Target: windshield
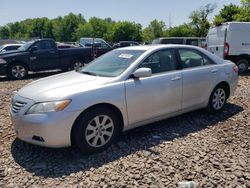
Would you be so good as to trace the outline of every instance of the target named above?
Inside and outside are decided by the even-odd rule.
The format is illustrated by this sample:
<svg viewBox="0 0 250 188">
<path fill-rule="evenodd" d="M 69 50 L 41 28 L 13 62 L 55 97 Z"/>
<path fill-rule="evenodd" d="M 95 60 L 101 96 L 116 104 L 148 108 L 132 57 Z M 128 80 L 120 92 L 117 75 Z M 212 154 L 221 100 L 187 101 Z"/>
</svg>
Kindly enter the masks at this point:
<svg viewBox="0 0 250 188">
<path fill-rule="evenodd" d="M 86 74 L 101 76 L 108 77 L 115 77 L 119 75 L 123 72 L 141 55 L 146 51 L 140 50 L 115 50 L 101 56 L 82 69 L 81 70 L 80 72 Z"/>
<path fill-rule="evenodd" d="M 28 48 L 36 41 L 30 41 L 24 44 L 20 47 L 19 46 L 18 50 L 23 50 L 24 51 L 28 50 Z"/>
</svg>

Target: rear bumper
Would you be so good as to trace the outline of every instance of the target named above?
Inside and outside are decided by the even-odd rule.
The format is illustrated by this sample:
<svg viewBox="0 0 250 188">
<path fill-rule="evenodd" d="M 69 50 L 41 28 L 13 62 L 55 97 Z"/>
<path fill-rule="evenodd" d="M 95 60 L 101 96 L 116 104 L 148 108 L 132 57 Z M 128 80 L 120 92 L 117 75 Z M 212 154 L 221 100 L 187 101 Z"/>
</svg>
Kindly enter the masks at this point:
<svg viewBox="0 0 250 188">
<path fill-rule="evenodd" d="M 230 84 L 231 82 L 230 89 L 230 95 L 233 96 L 237 88 L 238 82 L 238 73 L 234 73 L 231 79 L 231 80 Z"/>
<path fill-rule="evenodd" d="M 7 73 L 7 64 L 0 64 L 0 75 L 6 75 Z"/>
</svg>

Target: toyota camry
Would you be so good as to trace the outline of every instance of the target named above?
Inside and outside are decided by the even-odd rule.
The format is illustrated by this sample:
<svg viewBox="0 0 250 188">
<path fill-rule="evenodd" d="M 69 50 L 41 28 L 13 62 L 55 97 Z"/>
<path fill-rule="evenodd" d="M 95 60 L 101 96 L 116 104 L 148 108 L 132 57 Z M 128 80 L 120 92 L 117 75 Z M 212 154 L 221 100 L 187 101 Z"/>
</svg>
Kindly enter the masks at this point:
<svg viewBox="0 0 250 188">
<path fill-rule="evenodd" d="M 222 59 L 198 47 L 181 45 L 153 45 L 151 46 L 138 46 L 116 49 L 96 59 L 77 72 L 73 71 L 60 74 L 45 78 L 32 82 L 21 89 L 14 95 L 12 100 L 11 115 L 13 124 L 17 137 L 24 141 L 41 146 L 52 147 L 65 147 L 74 145 L 86 153 L 97 152 L 106 148 L 115 141 L 119 134 L 130 129 L 198 109 L 204 108 L 213 113 L 221 111 L 224 107 L 227 100 L 236 88 L 238 79 L 238 67 L 233 63 Z"/>
</svg>

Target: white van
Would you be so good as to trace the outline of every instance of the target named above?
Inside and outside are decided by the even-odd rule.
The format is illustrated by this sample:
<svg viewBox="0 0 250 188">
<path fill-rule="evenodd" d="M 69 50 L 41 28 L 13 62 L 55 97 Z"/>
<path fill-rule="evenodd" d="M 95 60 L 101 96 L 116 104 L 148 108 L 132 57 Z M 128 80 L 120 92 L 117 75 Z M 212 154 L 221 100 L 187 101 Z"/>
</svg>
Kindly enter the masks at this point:
<svg viewBox="0 0 250 188">
<path fill-rule="evenodd" d="M 246 72 L 248 70 L 250 63 L 250 22 L 230 22 L 226 23 L 223 23 L 222 25 L 210 28 L 206 39 L 207 41 L 207 50 L 213 53 L 222 58 L 233 61 L 235 63 L 236 63 L 239 68 L 240 73 Z"/>
</svg>

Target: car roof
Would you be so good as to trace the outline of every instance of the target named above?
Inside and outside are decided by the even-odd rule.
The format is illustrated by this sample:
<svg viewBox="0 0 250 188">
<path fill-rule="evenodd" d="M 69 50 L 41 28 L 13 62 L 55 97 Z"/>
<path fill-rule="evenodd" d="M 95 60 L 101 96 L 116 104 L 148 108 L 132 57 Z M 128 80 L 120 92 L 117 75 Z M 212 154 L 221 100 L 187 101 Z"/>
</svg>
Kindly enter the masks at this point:
<svg viewBox="0 0 250 188">
<path fill-rule="evenodd" d="M 143 51 L 154 50 L 168 48 L 183 48 L 196 49 L 200 49 L 200 47 L 192 46 L 193 45 L 188 45 L 172 44 L 155 44 L 151 45 L 146 45 L 132 46 L 116 49 L 119 50 L 145 50 Z"/>
</svg>

